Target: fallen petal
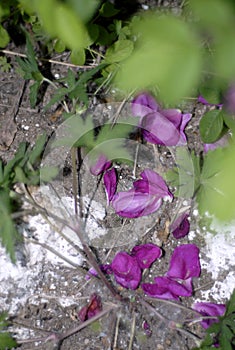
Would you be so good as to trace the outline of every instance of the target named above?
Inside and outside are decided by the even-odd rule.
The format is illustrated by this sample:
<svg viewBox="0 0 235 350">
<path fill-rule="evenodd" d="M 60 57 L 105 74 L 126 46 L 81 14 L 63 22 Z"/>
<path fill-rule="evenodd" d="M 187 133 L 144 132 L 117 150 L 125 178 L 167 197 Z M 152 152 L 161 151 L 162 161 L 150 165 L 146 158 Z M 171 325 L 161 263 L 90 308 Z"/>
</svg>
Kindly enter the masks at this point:
<svg viewBox="0 0 235 350">
<path fill-rule="evenodd" d="M 141 93 L 133 99 L 132 104 L 132 112 L 133 116 L 138 116 L 142 118 L 144 116 L 148 114 L 158 110 L 158 105 L 154 97 L 147 93 Z"/>
<path fill-rule="evenodd" d="M 167 273 L 167 276 L 171 278 L 176 279 L 186 280 L 191 277 L 199 277 L 200 275 L 199 249 L 196 245 L 192 244 L 187 244 L 176 247 L 172 255 L 170 263 L 170 267 Z"/>
<path fill-rule="evenodd" d="M 105 174 L 103 179 L 105 188 L 106 194 L 108 201 L 109 204 L 112 200 L 116 191 L 117 185 L 117 177 L 116 172 L 114 168 L 109 169 L 111 170 L 107 170 Z"/>
<path fill-rule="evenodd" d="M 219 304 L 203 302 L 199 302 L 193 304 L 192 308 L 198 312 L 203 316 L 215 316 L 215 318 L 213 319 L 206 319 L 202 321 L 201 322 L 202 327 L 206 329 L 207 328 L 212 324 L 216 322 L 218 322 L 218 316 L 222 316 L 225 312 L 226 310 L 226 306 L 223 304 Z"/>
<path fill-rule="evenodd" d="M 149 243 L 147 244 L 139 245 L 134 247 L 131 252 L 132 256 L 136 257 L 138 263 L 140 268 L 143 269 L 150 268 L 150 267 L 155 260 L 161 257 L 162 253 L 161 249 L 157 246 L 153 244 Z"/>
<path fill-rule="evenodd" d="M 188 221 L 189 214 L 186 212 L 184 212 L 176 218 L 176 219 L 170 226 L 170 231 L 176 239 L 179 239 L 185 237 L 189 232 L 190 226 L 189 219 Z"/>
<path fill-rule="evenodd" d="M 133 290 L 137 288 L 138 287 L 141 280 L 142 274 L 136 258 L 129 255 L 128 253 L 124 252 L 118 252 L 115 256 L 113 260 L 111 265 L 116 281 L 125 288 L 131 289 Z"/>
<path fill-rule="evenodd" d="M 87 306 L 85 306 L 78 312 L 78 316 L 81 321 L 83 322 L 91 318 L 99 313 L 102 309 L 102 305 L 100 296 L 99 296 L 95 293 L 91 296 L 90 301 Z"/>
<path fill-rule="evenodd" d="M 107 159 L 105 155 L 101 154 L 95 164 L 90 167 L 90 171 L 92 174 L 93 175 L 97 176 L 99 175 L 106 170 L 111 167 L 112 163 L 112 162 Z"/>
</svg>

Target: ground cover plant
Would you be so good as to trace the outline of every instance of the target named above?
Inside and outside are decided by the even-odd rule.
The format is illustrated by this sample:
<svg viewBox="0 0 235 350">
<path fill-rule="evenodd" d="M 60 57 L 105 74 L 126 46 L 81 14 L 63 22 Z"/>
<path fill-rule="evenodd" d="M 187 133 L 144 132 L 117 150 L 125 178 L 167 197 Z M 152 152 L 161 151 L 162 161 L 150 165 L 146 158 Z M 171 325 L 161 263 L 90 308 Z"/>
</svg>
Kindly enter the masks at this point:
<svg viewBox="0 0 235 350">
<path fill-rule="evenodd" d="M 129 348 L 133 347 L 136 322 L 136 315 L 142 315 L 142 332 L 145 337 L 151 337 L 155 327 L 152 315 L 162 321 L 171 329 L 192 339 L 197 349 L 232 349 L 234 345 L 234 292 L 227 304 L 203 303 L 183 304 L 194 292 L 194 283 L 201 275 L 199 248 L 194 244 L 179 244 L 172 252 L 164 275 L 148 276 L 149 269 L 160 259 L 166 259 L 164 249 L 151 242 L 144 243 L 140 240 L 127 250 L 120 248 L 117 241 L 115 253 L 109 263 L 105 263 L 87 239 L 87 224 L 91 203 L 85 206 L 82 197 L 83 187 L 79 175 L 83 170 L 81 164 L 88 165 L 88 170 L 106 194 L 107 208 L 121 220 L 125 229 L 125 220 L 138 220 L 152 215 L 179 198 L 189 201 L 190 206 L 175 215 L 170 222 L 169 231 L 177 240 L 186 237 L 190 228 L 189 215 L 196 204 L 202 216 L 206 212 L 217 215 L 222 221 L 234 218 L 233 170 L 234 88 L 234 62 L 229 59 L 235 50 L 234 27 L 234 4 L 229 1 L 192 1 L 181 5 L 181 17 L 155 10 L 143 14 L 132 9 L 129 13 L 107 1 L 102 2 L 46 1 L 35 2 L 22 0 L 7 2 L 0 6 L 0 14 L 2 19 L 0 44 L 3 48 L 11 41 L 11 27 L 17 28 L 26 42 L 25 55 L 17 57 L 18 69 L 25 80 L 30 80 L 30 103 L 33 108 L 39 103 L 41 88 L 48 84 L 55 90 L 45 109 L 60 105 L 63 111 L 63 122 L 59 129 L 63 131 L 47 143 L 46 136 L 41 136 L 32 150 L 24 143 L 10 162 L 0 164 L 0 178 L 1 200 L 0 206 L 1 230 L 1 241 L 14 262 L 15 258 L 14 248 L 18 240 L 22 239 L 15 228 L 16 220 L 20 213 L 15 210 L 25 199 L 30 205 L 29 213 L 39 213 L 60 223 L 78 236 L 81 246 L 76 248 L 86 262 L 84 280 L 101 281 L 108 291 L 107 303 L 98 293 L 88 294 L 89 302 L 78 311 L 79 325 L 66 331 L 48 331 L 45 336 L 23 340 L 17 339 L 18 345 L 37 342 L 44 344 L 51 342 L 56 349 L 62 347 L 64 340 L 108 314 L 128 313 L 132 315 Z M 42 163 L 46 163 L 48 155 L 65 146 L 71 153 L 74 212 L 67 220 L 39 204 L 27 190 L 28 186 L 46 182 L 51 185 L 63 168 L 54 166 L 37 168 L 42 152 L 46 149 Z M 192 113 L 185 113 L 175 107 L 187 94 L 208 108 L 200 121 L 199 129 L 204 151 L 200 153 L 189 145 L 185 130 L 192 117 Z M 143 144 L 160 151 L 168 148 L 174 150 L 174 165 L 160 174 L 149 163 L 147 168 L 138 159 L 139 149 Z M 105 94 L 114 86 L 121 101 L 111 118 L 95 120 L 89 97 Z M 44 63 L 49 61 L 54 51 L 70 52 L 71 67 L 63 78 L 56 79 L 47 72 Z M 155 308 L 153 299 L 181 308 L 189 313 L 182 322 L 170 319 Z M 5 330 L 8 326 L 7 315 L 4 311 L 1 315 L 0 349 L 15 348 L 15 341 Z M 10 50 L 4 49 L 1 64 L 3 70 L 9 70 L 7 58 Z M 121 171 L 134 174 L 127 186 L 122 184 Z M 204 338 L 192 329 L 199 322 L 207 330 Z M 127 101 L 130 105 L 125 119 L 121 114 Z M 78 73 L 72 69 L 74 64 L 84 67 Z M 132 140 L 136 151 L 131 153 L 128 144 Z M 16 189 L 15 184 L 22 184 L 23 194 Z M 84 66 L 92 58 L 96 65 Z M 92 192 L 92 198 L 98 190 L 98 186 Z M 113 348 L 117 342 L 114 336 Z"/>
</svg>

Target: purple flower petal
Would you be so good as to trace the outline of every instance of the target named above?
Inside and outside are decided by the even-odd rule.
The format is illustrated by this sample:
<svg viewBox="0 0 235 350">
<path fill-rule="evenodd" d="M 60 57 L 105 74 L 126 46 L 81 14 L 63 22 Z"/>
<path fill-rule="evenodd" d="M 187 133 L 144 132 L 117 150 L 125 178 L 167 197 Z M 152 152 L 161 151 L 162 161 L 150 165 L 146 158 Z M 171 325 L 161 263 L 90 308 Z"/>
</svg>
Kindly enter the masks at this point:
<svg viewBox="0 0 235 350">
<path fill-rule="evenodd" d="M 140 174 L 143 179 L 135 181 L 133 185 L 135 188 L 125 192 L 119 192 L 113 197 L 112 204 L 117 214 L 124 217 L 134 218 L 150 214 L 158 210 L 162 203 L 162 198 L 166 198 L 168 197 L 172 200 L 173 196 L 169 191 L 167 186 L 165 182 L 160 175 L 149 169 L 147 169 Z"/>
<path fill-rule="evenodd" d="M 170 226 L 170 230 L 175 238 L 178 239 L 185 237 L 189 232 L 190 226 L 189 219 L 188 221 L 189 214 L 186 212 L 184 212 L 176 218 L 176 219 Z"/>
<path fill-rule="evenodd" d="M 101 271 L 107 274 L 112 274 L 112 268 L 110 264 L 101 264 L 100 267 Z M 97 277 L 98 275 L 97 271 L 96 271 L 93 267 L 89 269 L 87 275 L 86 273 L 85 279 L 88 280 L 92 277 L 91 276 Z"/>
<path fill-rule="evenodd" d="M 133 290 L 137 288 L 139 285 L 142 275 L 141 270 L 137 262 L 136 258 L 129 255 L 128 253 L 124 252 L 118 252 L 114 258 L 111 265 L 116 281 L 125 288 L 128 288 Z"/>
<path fill-rule="evenodd" d="M 192 308 L 198 312 L 203 316 L 215 316 L 215 319 L 206 319 L 201 322 L 202 327 L 206 329 L 207 328 L 212 324 L 216 322 L 218 322 L 218 316 L 222 316 L 225 312 L 226 310 L 226 306 L 223 304 L 219 304 L 203 302 L 199 302 L 193 304 Z"/>
<path fill-rule="evenodd" d="M 192 244 L 186 244 L 175 248 L 175 249 L 172 255 L 170 263 L 170 267 L 167 273 L 167 276 L 171 278 L 176 279 L 186 280 L 191 277 L 199 277 L 200 275 L 199 249 L 196 245 Z"/>
<path fill-rule="evenodd" d="M 132 110 L 133 116 L 138 116 L 142 118 L 144 116 L 150 113 L 154 112 L 158 110 L 158 105 L 154 97 L 147 93 L 142 93 L 133 99 L 132 104 Z"/>
<path fill-rule="evenodd" d="M 145 193 L 138 192 L 133 189 L 127 192 L 120 192 L 115 195 L 112 201 L 113 208 L 117 214 L 123 217 L 135 218 L 148 215 L 158 210 L 162 203 L 162 199 L 158 197 Z"/>
<path fill-rule="evenodd" d="M 111 167 L 112 163 L 111 161 L 108 161 L 105 155 L 101 154 L 95 164 L 90 167 L 90 171 L 92 174 L 93 175 L 97 176 L 99 175 L 106 170 Z"/>
<path fill-rule="evenodd" d="M 228 145 L 229 143 L 230 136 L 227 132 L 227 134 L 223 135 L 220 139 L 213 143 L 208 144 L 204 144 L 204 152 L 207 153 L 209 151 L 214 150 L 220 147 L 224 147 Z"/>
<path fill-rule="evenodd" d="M 222 104 L 217 104 L 209 103 L 203 96 L 199 95 L 198 98 L 198 102 L 208 106 L 213 106 L 222 108 L 221 107 L 224 105 Z"/>
<path fill-rule="evenodd" d="M 161 276 L 163 277 L 158 277 L 154 278 L 155 282 L 154 284 L 146 283 L 141 284 L 141 286 L 145 294 L 149 295 L 149 296 L 158 298 L 162 299 L 179 300 L 179 296 L 183 296 L 187 297 L 192 295 L 192 286 L 190 289 L 191 279 L 188 280 L 186 286 L 183 282 L 182 284 L 174 280 L 173 280 L 166 276 Z"/>
<path fill-rule="evenodd" d="M 155 260 L 161 257 L 162 253 L 161 249 L 157 246 L 153 244 L 149 243 L 148 244 L 138 245 L 140 246 L 135 246 L 132 250 L 131 255 L 135 257 L 136 257 L 138 264 L 142 270 L 143 269 L 150 268 L 150 267 Z"/>
<path fill-rule="evenodd" d="M 117 183 L 117 177 L 116 172 L 114 168 L 109 169 L 111 170 L 107 170 L 105 174 L 103 179 L 106 193 L 108 201 L 108 203 L 112 200 L 114 195 L 116 191 Z"/>
</svg>

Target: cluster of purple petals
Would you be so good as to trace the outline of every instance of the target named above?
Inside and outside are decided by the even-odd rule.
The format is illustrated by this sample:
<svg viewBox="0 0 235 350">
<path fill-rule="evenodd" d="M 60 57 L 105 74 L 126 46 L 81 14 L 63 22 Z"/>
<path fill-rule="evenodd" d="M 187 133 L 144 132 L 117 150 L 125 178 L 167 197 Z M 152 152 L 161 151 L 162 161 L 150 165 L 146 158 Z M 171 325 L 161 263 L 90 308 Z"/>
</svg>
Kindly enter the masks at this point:
<svg viewBox="0 0 235 350">
<path fill-rule="evenodd" d="M 163 198 L 172 200 L 173 196 L 170 192 L 165 182 L 162 177 L 151 169 L 146 169 L 140 174 L 141 178 L 133 183 L 133 188 L 128 191 L 125 191 L 116 193 L 117 183 L 117 176 L 115 168 L 110 169 L 111 163 L 107 160 L 105 156 L 101 155 L 91 169 L 92 174 L 98 175 L 104 172 L 104 185 L 108 202 L 111 203 L 116 213 L 122 217 L 135 218 L 148 215 L 158 210 L 162 203 Z"/>
<path fill-rule="evenodd" d="M 142 271 L 145 269 L 150 267 L 154 261 L 161 257 L 162 253 L 161 249 L 157 246 L 153 244 L 149 243 L 148 244 L 138 245 L 133 248 L 130 254 L 124 251 L 118 252 L 115 256 L 111 264 L 101 265 L 100 267 L 102 271 L 109 274 L 113 274 L 117 283 L 126 288 L 134 290 L 139 286 L 142 276 Z M 97 272 L 93 268 L 89 270 L 87 278 L 91 278 L 89 275 L 97 276 Z"/>
<path fill-rule="evenodd" d="M 199 277 L 200 273 L 199 248 L 193 244 L 186 244 L 175 248 L 170 261 L 170 266 L 168 272 L 163 276 L 157 277 L 154 279 L 155 283 L 143 283 L 141 286 L 144 292 L 149 296 L 158 298 L 162 299 L 166 299 L 179 300 L 179 297 L 182 296 L 186 297 L 191 296 L 193 292 L 192 281 L 193 277 Z"/>
</svg>

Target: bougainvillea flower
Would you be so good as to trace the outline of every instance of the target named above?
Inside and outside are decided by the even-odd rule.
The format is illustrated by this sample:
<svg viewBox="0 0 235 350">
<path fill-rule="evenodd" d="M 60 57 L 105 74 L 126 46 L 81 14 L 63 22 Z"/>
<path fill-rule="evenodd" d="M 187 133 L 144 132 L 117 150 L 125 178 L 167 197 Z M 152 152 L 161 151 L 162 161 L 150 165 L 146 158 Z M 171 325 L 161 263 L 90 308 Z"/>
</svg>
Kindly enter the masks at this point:
<svg viewBox="0 0 235 350">
<path fill-rule="evenodd" d="M 191 119 L 192 115 L 188 113 L 183 115 L 179 109 L 171 109 L 161 110 L 159 106 L 152 96 L 148 93 L 144 93 L 139 95 L 133 100 L 132 105 L 132 112 L 134 116 L 138 116 L 141 118 L 139 125 L 142 129 L 142 133 L 144 138 L 150 143 L 168 146 L 184 145 L 187 141 L 184 132 L 184 130 L 189 120 Z"/>
<path fill-rule="evenodd" d="M 186 284 L 183 280 L 182 283 L 181 283 L 170 278 L 166 276 L 161 276 L 163 277 L 157 277 L 153 280 L 156 282 L 152 284 L 150 283 L 144 283 L 140 285 L 145 293 L 146 294 L 150 296 L 162 299 L 179 300 L 179 296 L 183 296 L 187 297 L 192 295 L 192 290 L 191 279 L 186 280 Z"/>
<path fill-rule="evenodd" d="M 112 202 L 112 204 L 116 213 L 121 216 L 131 218 L 135 218 L 143 216 L 148 215 L 158 210 L 162 203 L 162 199 L 172 199 L 173 197 L 168 188 L 165 182 L 161 176 L 148 168 L 139 175 L 143 178 L 134 182 L 133 185 L 134 188 L 128 191 L 124 192 L 120 192 L 114 195 Z"/>
<path fill-rule="evenodd" d="M 131 252 L 131 255 L 135 257 L 136 257 L 139 267 L 142 269 L 150 268 L 150 267 L 155 260 L 161 257 L 162 253 L 162 250 L 157 246 L 153 244 L 149 243 L 147 244 L 139 245 L 134 247 Z"/>
<path fill-rule="evenodd" d="M 196 245 L 192 244 L 187 244 L 176 247 L 171 257 L 170 263 L 170 267 L 167 273 L 167 276 L 173 279 L 177 279 L 186 280 L 189 278 L 194 277 L 198 277 L 200 276 L 200 272 L 199 249 Z"/>
<path fill-rule="evenodd" d="M 90 302 L 79 311 L 78 314 L 79 319 L 83 322 L 91 318 L 99 313 L 102 309 L 102 305 L 100 296 L 99 296 L 95 293 L 91 296 L 90 301 Z"/>
<path fill-rule="evenodd" d="M 207 328 L 212 324 L 216 322 L 218 322 L 218 316 L 222 316 L 225 313 L 226 307 L 224 304 L 219 304 L 203 302 L 199 302 L 193 304 L 192 308 L 198 312 L 203 316 L 212 316 L 216 317 L 212 319 L 206 319 L 202 321 L 201 322 L 202 327 L 206 329 Z"/>
<path fill-rule="evenodd" d="M 124 252 L 118 252 L 114 258 L 111 265 L 116 281 L 122 286 L 133 290 L 137 288 L 139 285 L 142 276 L 142 272 L 141 269 L 138 264 L 136 257 L 130 256 L 128 253 Z"/>
<path fill-rule="evenodd" d="M 189 232 L 190 226 L 189 219 L 188 221 L 189 214 L 186 212 L 184 212 L 176 218 L 170 226 L 170 231 L 176 239 L 179 239 L 185 237 Z"/>
<path fill-rule="evenodd" d="M 93 175 L 97 176 L 104 172 L 106 170 L 111 167 L 112 163 L 112 162 L 107 159 L 105 155 L 101 154 L 98 158 L 95 164 L 90 167 L 90 171 Z"/>
<path fill-rule="evenodd" d="M 117 185 L 117 178 L 116 171 L 113 167 L 105 172 L 103 180 L 104 182 L 105 189 L 108 202 L 109 204 L 111 200 L 112 200 L 114 195 L 116 191 Z"/>
</svg>

